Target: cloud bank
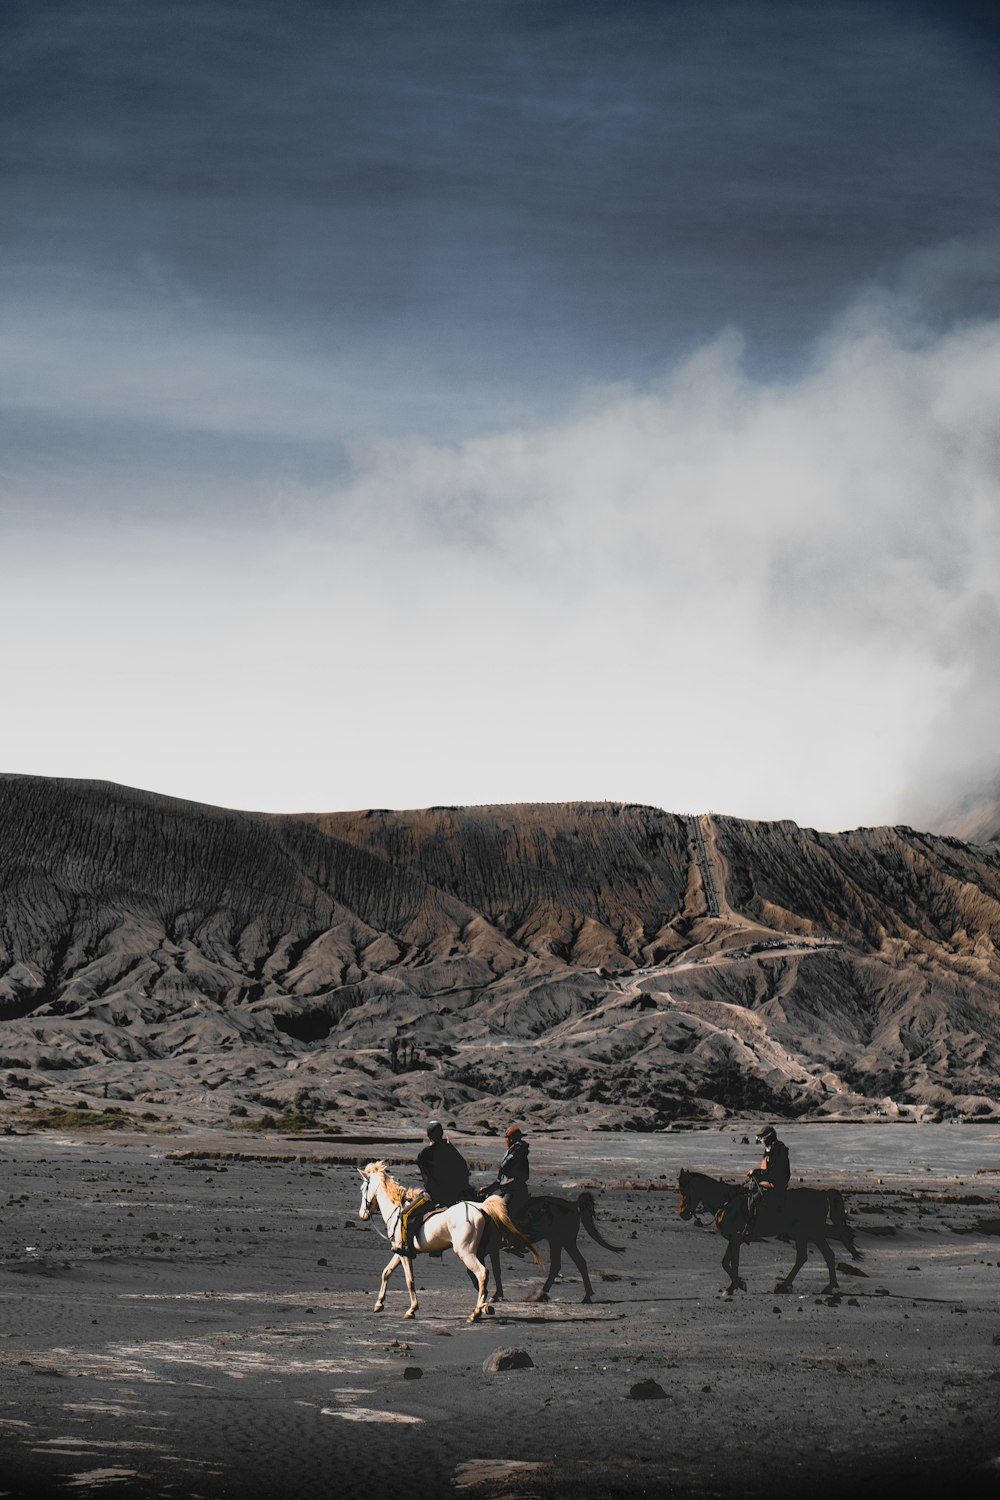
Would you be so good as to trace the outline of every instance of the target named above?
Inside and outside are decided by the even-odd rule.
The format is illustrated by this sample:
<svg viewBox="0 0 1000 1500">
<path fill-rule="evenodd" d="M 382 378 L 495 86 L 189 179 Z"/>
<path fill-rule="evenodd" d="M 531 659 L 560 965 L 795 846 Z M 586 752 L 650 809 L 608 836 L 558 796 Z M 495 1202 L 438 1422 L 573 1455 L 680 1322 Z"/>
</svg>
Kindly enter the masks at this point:
<svg viewBox="0 0 1000 1500">
<path fill-rule="evenodd" d="M 608 798 L 838 827 L 903 819 L 914 822 L 948 790 L 994 766 L 1000 710 L 994 665 L 1000 627 L 1000 319 L 978 318 L 941 327 L 920 318 L 907 297 L 871 294 L 835 323 L 796 378 L 770 382 L 750 374 L 739 337 L 723 333 L 655 386 L 592 388 L 570 417 L 450 444 L 413 440 L 369 442 L 353 450 L 348 474 L 324 484 L 291 481 L 254 526 L 83 531 L 60 542 L 26 529 L 9 559 L 3 605 L 8 639 L 18 639 L 7 763 L 14 770 L 106 777 L 215 802 L 275 809 Z"/>
</svg>

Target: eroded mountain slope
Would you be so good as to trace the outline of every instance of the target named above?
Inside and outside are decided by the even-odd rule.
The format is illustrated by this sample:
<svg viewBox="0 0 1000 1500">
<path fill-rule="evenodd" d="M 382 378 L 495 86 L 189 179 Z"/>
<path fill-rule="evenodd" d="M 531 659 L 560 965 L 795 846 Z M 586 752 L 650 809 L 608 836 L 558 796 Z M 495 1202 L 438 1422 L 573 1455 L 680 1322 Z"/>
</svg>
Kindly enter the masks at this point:
<svg viewBox="0 0 1000 1500">
<path fill-rule="evenodd" d="M 683 817 L 636 805 L 566 804 L 276 816 L 220 810 L 106 784 L 0 777 L 0 1066 L 15 1083 L 165 1103 L 196 1099 L 207 1112 L 309 1100 L 329 1117 L 419 1119 L 427 1110 L 482 1127 L 504 1115 L 650 1129 L 680 1116 L 749 1108 L 796 1113 L 992 1112 L 1000 1078 L 1000 850 L 890 827 L 827 835 L 787 824 Z"/>
</svg>

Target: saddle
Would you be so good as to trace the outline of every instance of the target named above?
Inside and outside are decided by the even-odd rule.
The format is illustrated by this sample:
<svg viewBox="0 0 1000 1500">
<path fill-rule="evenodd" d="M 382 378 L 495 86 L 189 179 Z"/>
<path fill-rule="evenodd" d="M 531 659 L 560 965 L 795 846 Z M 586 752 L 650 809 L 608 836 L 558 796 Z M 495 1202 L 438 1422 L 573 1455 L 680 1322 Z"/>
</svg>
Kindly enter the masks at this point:
<svg viewBox="0 0 1000 1500">
<path fill-rule="evenodd" d="M 431 1200 L 426 1193 L 404 1207 L 399 1219 L 396 1233 L 393 1242 L 393 1252 L 412 1259 L 412 1241 L 418 1228 L 433 1211 Z"/>
<path fill-rule="evenodd" d="M 754 1199 L 746 1188 L 742 1188 L 715 1214 L 715 1222 L 720 1231 L 728 1237 L 750 1238 L 752 1234 L 765 1238 L 779 1235 L 783 1227 L 783 1212 L 785 1205 L 785 1194 L 775 1189 L 768 1189 Z"/>
<path fill-rule="evenodd" d="M 715 1222 L 719 1231 L 727 1237 L 744 1237 L 747 1233 L 750 1223 L 749 1196 L 745 1189 L 741 1189 L 715 1214 Z"/>
<path fill-rule="evenodd" d="M 552 1213 L 554 1208 L 553 1199 L 542 1197 L 529 1197 L 526 1209 L 517 1222 L 520 1229 L 533 1241 L 541 1236 L 546 1217 Z"/>
</svg>

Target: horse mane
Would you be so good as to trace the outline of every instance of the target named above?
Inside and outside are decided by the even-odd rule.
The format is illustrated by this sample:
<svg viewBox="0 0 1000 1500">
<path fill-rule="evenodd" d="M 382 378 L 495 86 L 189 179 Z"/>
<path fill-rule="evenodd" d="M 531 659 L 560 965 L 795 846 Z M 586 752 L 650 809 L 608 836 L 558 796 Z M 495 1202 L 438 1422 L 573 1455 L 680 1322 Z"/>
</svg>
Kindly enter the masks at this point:
<svg viewBox="0 0 1000 1500">
<path fill-rule="evenodd" d="M 737 1186 L 725 1179 L 715 1177 L 708 1173 L 682 1168 L 679 1173 L 678 1182 L 683 1175 L 688 1181 L 692 1179 L 700 1179 L 721 1187 L 735 1191 Z"/>
<path fill-rule="evenodd" d="M 391 1176 L 385 1163 L 381 1161 L 376 1161 L 368 1164 L 362 1171 L 366 1177 L 377 1171 L 381 1173 L 387 1192 L 393 1203 L 399 1206 L 414 1200 L 421 1195 L 419 1191 L 405 1187 Z"/>
</svg>

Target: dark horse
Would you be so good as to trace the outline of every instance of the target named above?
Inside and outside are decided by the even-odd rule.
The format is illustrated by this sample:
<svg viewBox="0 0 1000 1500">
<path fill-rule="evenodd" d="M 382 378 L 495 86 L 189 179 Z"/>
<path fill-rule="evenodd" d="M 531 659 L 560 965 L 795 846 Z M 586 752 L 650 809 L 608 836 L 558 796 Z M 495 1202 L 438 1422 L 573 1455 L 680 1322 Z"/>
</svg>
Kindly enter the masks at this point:
<svg viewBox="0 0 1000 1500">
<path fill-rule="evenodd" d="M 824 1294 L 837 1291 L 836 1263 L 829 1242 L 830 1238 L 842 1242 L 855 1260 L 862 1258 L 846 1220 L 842 1195 L 836 1190 L 795 1189 L 785 1192 L 779 1201 L 766 1192 L 758 1207 L 751 1237 L 751 1243 L 780 1235 L 795 1243 L 796 1259 L 789 1273 L 776 1284 L 775 1292 L 789 1292 L 795 1277 L 807 1258 L 810 1242 L 819 1249 L 826 1262 L 829 1278 Z M 717 1227 L 728 1241 L 722 1264 L 730 1279 L 727 1296 L 747 1285 L 739 1276 L 739 1261 L 745 1215 L 741 1210 L 745 1202 L 743 1189 L 706 1175 L 681 1169 L 679 1176 L 679 1212 L 682 1220 L 697 1219 L 697 1209 L 702 1206 L 715 1214 Z"/>
<path fill-rule="evenodd" d="M 594 1223 L 594 1198 L 590 1192 L 581 1192 L 575 1201 L 549 1196 L 529 1199 L 527 1212 L 519 1218 L 518 1225 L 533 1244 L 547 1239 L 550 1249 L 550 1265 L 544 1286 L 528 1300 L 539 1302 L 548 1300 L 548 1294 L 561 1268 L 563 1251 L 567 1253 L 580 1272 L 584 1290 L 583 1303 L 591 1303 L 594 1295 L 586 1262 L 577 1244 L 577 1236 L 581 1225 L 595 1242 L 616 1253 L 622 1253 L 623 1248 L 609 1243 L 601 1236 Z M 499 1258 L 489 1246 L 496 1286 L 495 1297 L 500 1301 L 503 1297 Z"/>
</svg>

